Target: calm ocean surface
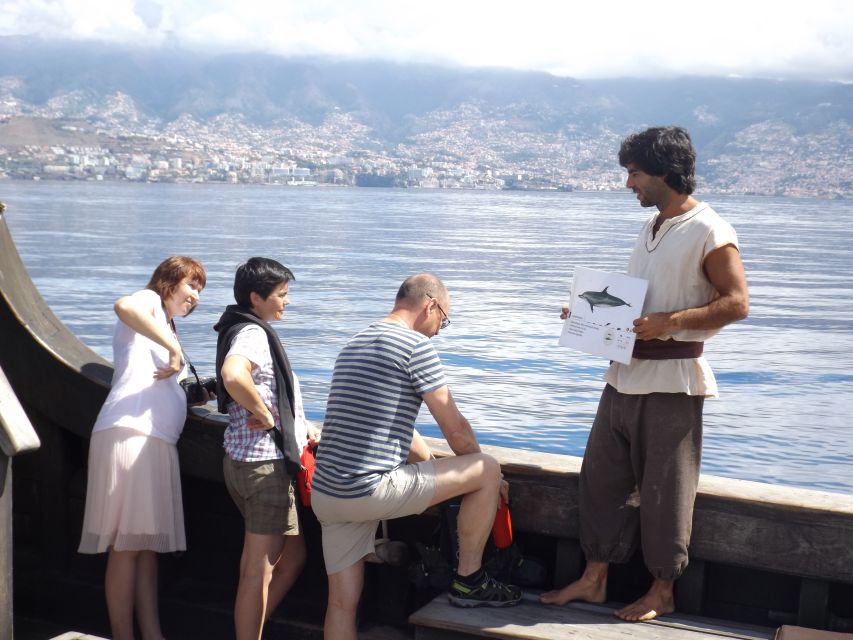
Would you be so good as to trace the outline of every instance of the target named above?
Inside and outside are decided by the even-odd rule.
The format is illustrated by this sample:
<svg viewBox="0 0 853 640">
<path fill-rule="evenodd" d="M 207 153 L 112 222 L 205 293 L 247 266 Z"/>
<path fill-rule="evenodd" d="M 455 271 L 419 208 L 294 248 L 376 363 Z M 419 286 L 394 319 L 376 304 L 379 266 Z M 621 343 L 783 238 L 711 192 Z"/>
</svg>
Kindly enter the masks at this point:
<svg viewBox="0 0 853 640">
<path fill-rule="evenodd" d="M 212 374 L 216 334 L 210 329 L 224 306 L 231 302 L 232 273 L 239 262 L 252 255 L 274 256 L 297 274 L 285 320 L 277 326 L 301 381 L 309 418 L 322 419 L 334 359 L 347 338 L 390 310 L 399 283 L 412 272 L 433 271 L 446 281 L 453 297 L 452 326 L 435 339 L 458 403 L 484 442 L 581 456 L 602 387 L 606 361 L 558 346 L 560 306 L 567 298 L 575 266 L 624 272 L 633 242 L 646 215 L 631 193 L 534 193 L 106 183 L 0 182 L 0 200 L 6 201 L 8 223 L 30 274 L 55 313 L 89 346 L 110 360 L 114 299 L 143 287 L 157 262 L 178 252 L 200 258 L 209 273 L 199 310 L 177 323 L 183 345 L 201 373 Z M 707 402 L 703 471 L 723 476 L 853 493 L 853 201 L 708 196 L 706 200 L 738 230 L 751 293 L 751 318 L 725 329 L 706 345 L 706 355 L 717 376 L 722 397 Z M 418 427 L 427 435 L 441 435 L 424 410 Z"/>
</svg>

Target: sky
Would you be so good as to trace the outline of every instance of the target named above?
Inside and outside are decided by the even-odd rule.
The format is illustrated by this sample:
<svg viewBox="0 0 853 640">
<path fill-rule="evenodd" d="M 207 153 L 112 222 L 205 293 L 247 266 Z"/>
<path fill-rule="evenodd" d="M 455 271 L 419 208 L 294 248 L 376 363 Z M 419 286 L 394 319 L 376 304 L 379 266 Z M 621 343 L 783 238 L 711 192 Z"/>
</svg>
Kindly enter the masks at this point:
<svg viewBox="0 0 853 640">
<path fill-rule="evenodd" d="M 474 67 L 497 67 L 544 71 L 574 78 L 655 77 L 698 75 L 853 81 L 853 3 L 849 0 L 718 0 L 703 3 L 695 0 L 433 0 L 25 0 L 0 0 L 0 36 L 36 35 L 49 39 L 92 40 L 148 46 L 175 46 L 212 53 L 261 51 L 289 56 L 325 55 L 337 58 L 375 59 Z"/>
</svg>

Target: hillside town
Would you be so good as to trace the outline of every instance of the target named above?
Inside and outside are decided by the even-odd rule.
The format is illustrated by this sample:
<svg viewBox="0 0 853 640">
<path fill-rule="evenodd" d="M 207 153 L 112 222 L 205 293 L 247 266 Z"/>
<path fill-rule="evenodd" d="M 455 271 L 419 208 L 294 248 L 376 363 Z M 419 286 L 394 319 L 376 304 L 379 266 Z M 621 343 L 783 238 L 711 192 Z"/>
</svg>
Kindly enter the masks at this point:
<svg viewBox="0 0 853 640">
<path fill-rule="evenodd" d="M 316 125 L 294 119 L 265 126 L 249 122 L 242 115 L 222 114 L 203 122 L 185 114 L 168 123 L 144 118 L 128 96 L 117 94 L 94 110 L 69 109 L 75 96 L 56 99 L 39 108 L 20 104 L 6 94 L 0 104 L 0 179 L 125 181 L 188 183 L 255 183 L 304 187 L 318 185 L 468 189 L 575 190 L 612 190 L 624 187 L 624 173 L 614 158 L 622 133 L 600 128 L 592 132 L 571 124 L 549 134 L 519 126 L 495 113 L 484 114 L 476 104 L 463 104 L 452 111 L 433 111 L 419 122 L 418 132 L 394 143 L 381 139 L 351 114 L 334 110 Z M 825 134 L 798 137 L 790 127 L 780 123 L 757 123 L 740 132 L 735 141 L 712 155 L 704 155 L 700 145 L 699 187 L 718 193 L 848 198 L 853 192 L 853 163 L 850 156 L 853 128 L 843 121 Z"/>
</svg>

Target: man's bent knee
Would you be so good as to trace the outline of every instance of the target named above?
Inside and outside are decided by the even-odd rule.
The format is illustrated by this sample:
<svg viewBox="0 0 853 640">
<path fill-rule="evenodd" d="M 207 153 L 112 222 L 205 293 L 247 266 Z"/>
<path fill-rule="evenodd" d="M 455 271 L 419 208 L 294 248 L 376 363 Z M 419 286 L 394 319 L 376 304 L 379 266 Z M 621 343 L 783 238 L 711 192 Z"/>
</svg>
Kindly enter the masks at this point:
<svg viewBox="0 0 853 640">
<path fill-rule="evenodd" d="M 485 488 L 493 488 L 497 492 L 500 480 L 500 465 L 492 456 L 482 453 L 476 453 L 444 458 L 435 461 L 436 481 L 436 493 L 432 504 L 445 501 L 450 498 L 475 492 Z"/>
<path fill-rule="evenodd" d="M 480 456 L 482 465 L 481 474 L 483 478 L 484 484 L 491 483 L 498 483 L 501 477 L 501 470 L 500 465 L 496 459 L 488 454 L 481 453 L 476 455 Z"/>
</svg>

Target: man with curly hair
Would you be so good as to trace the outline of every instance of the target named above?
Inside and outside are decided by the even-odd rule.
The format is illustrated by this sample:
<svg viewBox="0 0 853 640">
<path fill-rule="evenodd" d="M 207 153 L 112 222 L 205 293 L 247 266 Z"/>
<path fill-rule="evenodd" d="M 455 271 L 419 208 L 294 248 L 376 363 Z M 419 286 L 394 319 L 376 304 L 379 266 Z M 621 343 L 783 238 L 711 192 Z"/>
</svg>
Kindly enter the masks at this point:
<svg viewBox="0 0 853 640">
<path fill-rule="evenodd" d="M 579 481 L 580 542 L 588 563 L 582 576 L 562 589 L 545 593 L 540 597 L 543 603 L 560 604 L 575 600 L 605 602 L 609 564 L 628 562 L 636 549 L 639 533 L 645 563 L 654 579 L 648 592 L 636 601 L 616 611 L 616 616 L 627 621 L 648 620 L 674 611 L 673 584 L 687 566 L 693 509 L 700 469 L 704 397 L 717 397 L 716 380 L 702 353 L 704 342 L 726 325 L 748 316 L 748 291 L 736 233 L 710 206 L 693 198 L 696 154 L 688 132 L 678 127 L 655 127 L 625 138 L 619 152 L 619 162 L 628 172 L 626 186 L 636 194 L 641 206 L 657 208 L 642 228 L 629 263 L 628 274 L 649 281 L 642 315 L 633 322 L 637 340 L 630 364 L 612 363 L 605 376 L 606 384 L 588 440 Z"/>
</svg>

